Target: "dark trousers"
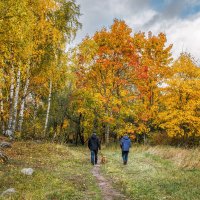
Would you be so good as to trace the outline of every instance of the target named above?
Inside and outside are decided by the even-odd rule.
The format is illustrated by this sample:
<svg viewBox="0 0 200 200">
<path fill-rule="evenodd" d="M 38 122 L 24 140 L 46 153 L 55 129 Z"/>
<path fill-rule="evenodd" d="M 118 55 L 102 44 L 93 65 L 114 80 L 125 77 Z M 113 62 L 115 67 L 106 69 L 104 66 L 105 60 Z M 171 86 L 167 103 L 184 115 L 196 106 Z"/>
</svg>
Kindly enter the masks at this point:
<svg viewBox="0 0 200 200">
<path fill-rule="evenodd" d="M 122 156 L 124 164 L 127 164 L 128 159 L 128 155 L 129 151 L 122 151 Z"/>
<path fill-rule="evenodd" d="M 91 163 L 94 164 L 92 165 L 97 164 L 98 158 L 98 151 L 96 150 L 91 150 Z"/>
</svg>

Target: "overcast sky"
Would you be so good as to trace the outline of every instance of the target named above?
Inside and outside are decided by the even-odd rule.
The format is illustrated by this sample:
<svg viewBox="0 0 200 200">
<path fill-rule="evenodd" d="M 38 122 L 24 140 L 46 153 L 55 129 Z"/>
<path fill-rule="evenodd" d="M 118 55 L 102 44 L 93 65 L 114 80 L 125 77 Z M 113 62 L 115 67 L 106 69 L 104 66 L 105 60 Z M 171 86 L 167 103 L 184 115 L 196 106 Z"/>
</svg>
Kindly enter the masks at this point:
<svg viewBox="0 0 200 200">
<path fill-rule="evenodd" d="M 81 30 L 79 31 L 75 40 L 72 45 L 79 43 L 87 35 L 92 36 L 95 31 L 99 30 L 103 27 L 109 28 L 112 24 L 114 18 L 125 20 L 126 23 L 133 29 L 133 33 L 140 31 L 146 32 L 151 31 L 155 34 L 162 32 L 166 33 L 168 41 L 168 44 L 173 44 L 173 49 L 172 51 L 175 58 L 182 52 L 186 51 L 192 54 L 196 59 L 200 60 L 200 0 L 76 0 L 77 3 L 80 4 L 80 8 L 82 15 L 80 18 L 80 20 L 83 26 Z"/>
</svg>

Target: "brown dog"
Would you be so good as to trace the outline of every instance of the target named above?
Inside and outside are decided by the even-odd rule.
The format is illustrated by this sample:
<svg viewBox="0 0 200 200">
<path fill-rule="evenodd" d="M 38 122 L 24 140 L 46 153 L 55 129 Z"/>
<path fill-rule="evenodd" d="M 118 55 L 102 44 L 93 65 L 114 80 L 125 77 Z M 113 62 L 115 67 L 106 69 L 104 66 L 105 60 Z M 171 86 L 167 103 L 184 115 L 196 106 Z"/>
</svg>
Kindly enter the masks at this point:
<svg viewBox="0 0 200 200">
<path fill-rule="evenodd" d="M 103 154 L 101 157 L 101 164 L 105 164 L 106 162 L 106 158 Z"/>
</svg>

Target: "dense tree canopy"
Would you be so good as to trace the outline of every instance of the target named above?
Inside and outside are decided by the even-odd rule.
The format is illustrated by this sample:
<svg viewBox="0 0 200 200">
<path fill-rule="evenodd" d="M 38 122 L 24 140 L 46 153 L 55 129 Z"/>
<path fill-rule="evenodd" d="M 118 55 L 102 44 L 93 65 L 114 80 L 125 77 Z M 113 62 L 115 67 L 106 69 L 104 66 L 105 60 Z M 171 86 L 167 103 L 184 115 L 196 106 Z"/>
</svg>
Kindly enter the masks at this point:
<svg viewBox="0 0 200 200">
<path fill-rule="evenodd" d="M 115 140 L 125 133 L 130 134 L 131 138 L 140 141 L 147 137 L 155 141 L 161 140 L 180 141 L 198 143 L 200 136 L 200 122 L 199 79 L 200 73 L 198 65 L 188 53 L 181 54 L 177 60 L 173 61 L 171 53 L 172 45 L 167 45 L 166 35 L 162 33 L 154 36 L 150 31 L 148 34 L 140 32 L 133 34 L 132 30 L 124 21 L 115 20 L 109 29 L 104 28 L 90 37 L 88 35 L 80 44 L 66 52 L 66 47 L 76 34 L 81 25 L 78 20 L 80 13 L 79 6 L 72 0 L 68 1 L 62 0 L 8 0 L 0 2 L 0 99 L 1 121 L 1 133 L 13 137 L 37 137 L 63 141 L 75 141 L 84 144 L 90 134 L 94 131 L 98 133 L 103 141 L 108 143 L 110 139 Z"/>
<path fill-rule="evenodd" d="M 10 137 L 18 135 L 29 133 L 34 134 L 44 132 L 45 134 L 49 120 L 49 113 L 52 93 L 56 90 L 62 88 L 66 77 L 65 53 L 66 45 L 75 35 L 76 32 L 81 26 L 78 20 L 80 13 L 79 8 L 74 1 L 54 0 L 27 0 L 19 1 L 9 0 L 0 2 L 0 48 L 1 86 L 0 90 L 1 98 L 1 129 L 4 134 L 10 135 Z M 46 109 L 46 117 L 40 117 L 44 115 Z"/>
<path fill-rule="evenodd" d="M 104 28 L 100 31 L 96 32 L 92 37 L 86 37 L 76 48 L 72 50 L 70 59 L 72 72 L 75 76 L 75 83 L 74 88 L 77 96 L 76 109 L 77 115 L 81 113 L 85 117 L 85 121 L 82 126 L 86 134 L 96 131 L 101 135 L 103 140 L 108 143 L 110 138 L 116 138 L 125 133 L 129 133 L 132 138 L 143 139 L 147 137 L 151 138 L 158 137 L 166 137 L 178 139 L 187 138 L 185 141 L 189 141 L 188 137 L 199 138 L 198 128 L 199 124 L 199 118 L 198 113 L 199 105 L 197 96 L 199 92 L 198 85 L 199 73 L 199 69 L 193 58 L 188 54 L 181 54 L 179 59 L 173 62 L 171 51 L 172 45 L 166 46 L 167 38 L 162 32 L 158 36 L 154 36 L 150 31 L 147 35 L 140 32 L 133 35 L 131 29 L 126 25 L 124 21 L 115 20 L 109 30 Z M 180 99 L 175 88 L 182 91 L 181 95 L 188 99 L 183 106 L 183 97 L 181 97 L 181 104 L 178 110 L 176 109 Z M 179 115 L 182 109 L 183 115 Z"/>
</svg>

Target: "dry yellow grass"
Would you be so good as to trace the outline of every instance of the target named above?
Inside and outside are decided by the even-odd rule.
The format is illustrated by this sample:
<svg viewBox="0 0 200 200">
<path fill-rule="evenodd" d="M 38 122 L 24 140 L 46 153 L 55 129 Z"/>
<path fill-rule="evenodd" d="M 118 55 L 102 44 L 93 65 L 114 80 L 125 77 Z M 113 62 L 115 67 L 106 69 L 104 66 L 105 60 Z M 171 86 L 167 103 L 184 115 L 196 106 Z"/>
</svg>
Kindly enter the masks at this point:
<svg viewBox="0 0 200 200">
<path fill-rule="evenodd" d="M 200 169 L 200 148 L 190 149 L 179 148 L 171 147 L 159 146 L 155 146 L 157 147 L 149 147 L 146 151 L 151 154 L 160 156 L 162 158 L 172 160 L 177 166 L 181 168 L 194 169 Z"/>
</svg>

